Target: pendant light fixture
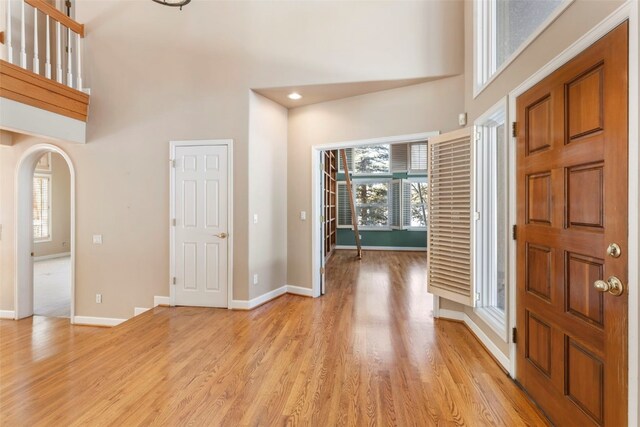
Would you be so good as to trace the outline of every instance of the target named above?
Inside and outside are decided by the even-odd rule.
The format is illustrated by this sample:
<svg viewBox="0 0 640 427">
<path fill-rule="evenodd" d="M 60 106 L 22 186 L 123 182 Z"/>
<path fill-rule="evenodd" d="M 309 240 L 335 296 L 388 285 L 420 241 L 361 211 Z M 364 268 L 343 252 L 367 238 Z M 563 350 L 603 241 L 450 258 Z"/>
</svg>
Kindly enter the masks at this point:
<svg viewBox="0 0 640 427">
<path fill-rule="evenodd" d="M 188 4 L 192 0 L 152 0 L 155 2 L 166 6 L 175 7 L 179 7 L 182 11 L 182 7 Z"/>
</svg>

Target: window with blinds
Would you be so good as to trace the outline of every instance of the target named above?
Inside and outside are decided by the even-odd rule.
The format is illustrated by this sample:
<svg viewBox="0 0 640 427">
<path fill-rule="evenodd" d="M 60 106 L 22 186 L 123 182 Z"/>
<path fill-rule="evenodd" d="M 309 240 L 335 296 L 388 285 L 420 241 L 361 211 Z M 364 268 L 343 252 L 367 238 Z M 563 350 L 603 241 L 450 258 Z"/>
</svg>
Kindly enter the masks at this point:
<svg viewBox="0 0 640 427">
<path fill-rule="evenodd" d="M 34 240 L 47 240 L 51 238 L 51 179 L 50 175 L 34 175 L 33 182 L 33 232 Z"/>
<path fill-rule="evenodd" d="M 351 209 L 349 201 L 349 197 L 347 189 L 346 182 L 342 181 L 337 183 L 338 203 L 338 227 L 352 227 L 352 218 Z"/>
<path fill-rule="evenodd" d="M 428 146 L 427 142 L 420 142 L 416 143 L 409 144 L 409 173 L 426 173 L 428 166 L 427 160 L 428 152 Z"/>
<path fill-rule="evenodd" d="M 405 144 L 395 144 L 391 146 L 391 168 L 392 172 L 397 173 L 402 173 L 408 171 L 408 144 L 404 143 Z"/>
<path fill-rule="evenodd" d="M 435 137 L 429 141 L 428 156 L 429 195 L 428 200 L 428 244 L 429 248 L 428 261 L 428 289 L 430 293 L 470 306 L 475 306 L 475 299 L 473 236 L 472 198 L 474 153 L 471 138 L 473 128 L 468 128 Z"/>
</svg>

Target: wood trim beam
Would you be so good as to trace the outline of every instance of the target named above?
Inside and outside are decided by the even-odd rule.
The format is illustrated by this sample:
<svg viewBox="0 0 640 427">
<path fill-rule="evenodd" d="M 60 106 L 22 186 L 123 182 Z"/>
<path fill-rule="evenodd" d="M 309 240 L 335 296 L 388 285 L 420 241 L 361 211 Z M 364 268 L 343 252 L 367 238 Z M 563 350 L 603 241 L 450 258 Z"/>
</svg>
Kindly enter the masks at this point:
<svg viewBox="0 0 640 427">
<path fill-rule="evenodd" d="M 88 113 L 89 95 L 26 70 L 0 59 L 0 96 L 8 99 L 86 122 Z"/>
</svg>

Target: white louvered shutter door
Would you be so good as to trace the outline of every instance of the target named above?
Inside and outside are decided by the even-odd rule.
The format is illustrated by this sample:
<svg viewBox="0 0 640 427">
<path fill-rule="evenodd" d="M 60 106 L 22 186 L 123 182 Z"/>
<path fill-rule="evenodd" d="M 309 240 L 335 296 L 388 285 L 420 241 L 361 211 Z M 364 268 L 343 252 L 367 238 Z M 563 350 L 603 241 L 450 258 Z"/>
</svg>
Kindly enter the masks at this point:
<svg viewBox="0 0 640 427">
<path fill-rule="evenodd" d="M 411 227 L 411 183 L 407 181 L 403 181 L 402 187 L 402 224 L 403 228 Z"/>
<path fill-rule="evenodd" d="M 408 172 L 408 144 L 392 144 L 391 147 L 391 172 Z"/>
<path fill-rule="evenodd" d="M 392 228 L 401 228 L 401 202 L 402 198 L 401 187 L 401 180 L 393 180 L 390 187 L 391 193 L 391 207 L 390 211 L 391 213 L 390 224 Z"/>
<path fill-rule="evenodd" d="M 429 177 L 430 181 L 428 207 L 429 216 L 428 227 L 428 292 L 469 306 L 475 306 L 475 289 L 473 277 L 473 218 L 472 214 L 473 164 L 474 153 L 471 135 L 473 127 L 430 138 L 428 154 Z"/>
<path fill-rule="evenodd" d="M 337 182 L 338 202 L 338 227 L 352 227 L 352 220 L 351 211 L 347 189 L 345 182 Z"/>
</svg>

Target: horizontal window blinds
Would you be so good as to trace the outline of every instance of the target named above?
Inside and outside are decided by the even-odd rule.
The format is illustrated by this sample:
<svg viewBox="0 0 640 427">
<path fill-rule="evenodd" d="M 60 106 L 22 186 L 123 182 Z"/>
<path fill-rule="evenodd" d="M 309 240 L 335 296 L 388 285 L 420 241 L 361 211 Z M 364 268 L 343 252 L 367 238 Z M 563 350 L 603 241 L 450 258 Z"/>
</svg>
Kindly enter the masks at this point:
<svg viewBox="0 0 640 427">
<path fill-rule="evenodd" d="M 408 172 L 408 144 L 395 144 L 391 146 L 391 168 L 392 172 Z"/>
<path fill-rule="evenodd" d="M 347 159 L 348 166 L 350 170 L 348 172 L 353 173 L 353 148 L 346 148 L 345 151 Z M 343 165 L 342 156 L 341 154 L 342 150 L 338 150 L 339 154 L 338 163 L 338 171 L 344 173 L 344 169 Z"/>
<path fill-rule="evenodd" d="M 409 148 L 410 172 L 426 172 L 428 167 L 427 162 L 427 143 L 425 142 L 423 143 L 412 143 Z"/>
<path fill-rule="evenodd" d="M 352 226 L 352 218 L 348 192 L 347 187 L 345 182 L 337 182 L 338 202 L 338 226 Z"/>
<path fill-rule="evenodd" d="M 402 195 L 401 186 L 402 180 L 393 180 L 391 183 L 391 204 L 390 223 L 391 227 L 396 228 L 401 228 L 401 199 Z"/>
<path fill-rule="evenodd" d="M 50 178 L 47 176 L 34 176 L 33 181 L 33 235 L 34 239 L 45 239 L 50 237 Z"/>
<path fill-rule="evenodd" d="M 470 306 L 475 306 L 475 295 L 473 279 L 472 224 L 472 181 L 473 147 L 471 141 L 471 127 L 435 137 L 429 141 L 428 157 L 429 181 L 428 216 L 428 244 L 429 248 L 428 275 L 428 289 L 430 293 Z"/>
</svg>

